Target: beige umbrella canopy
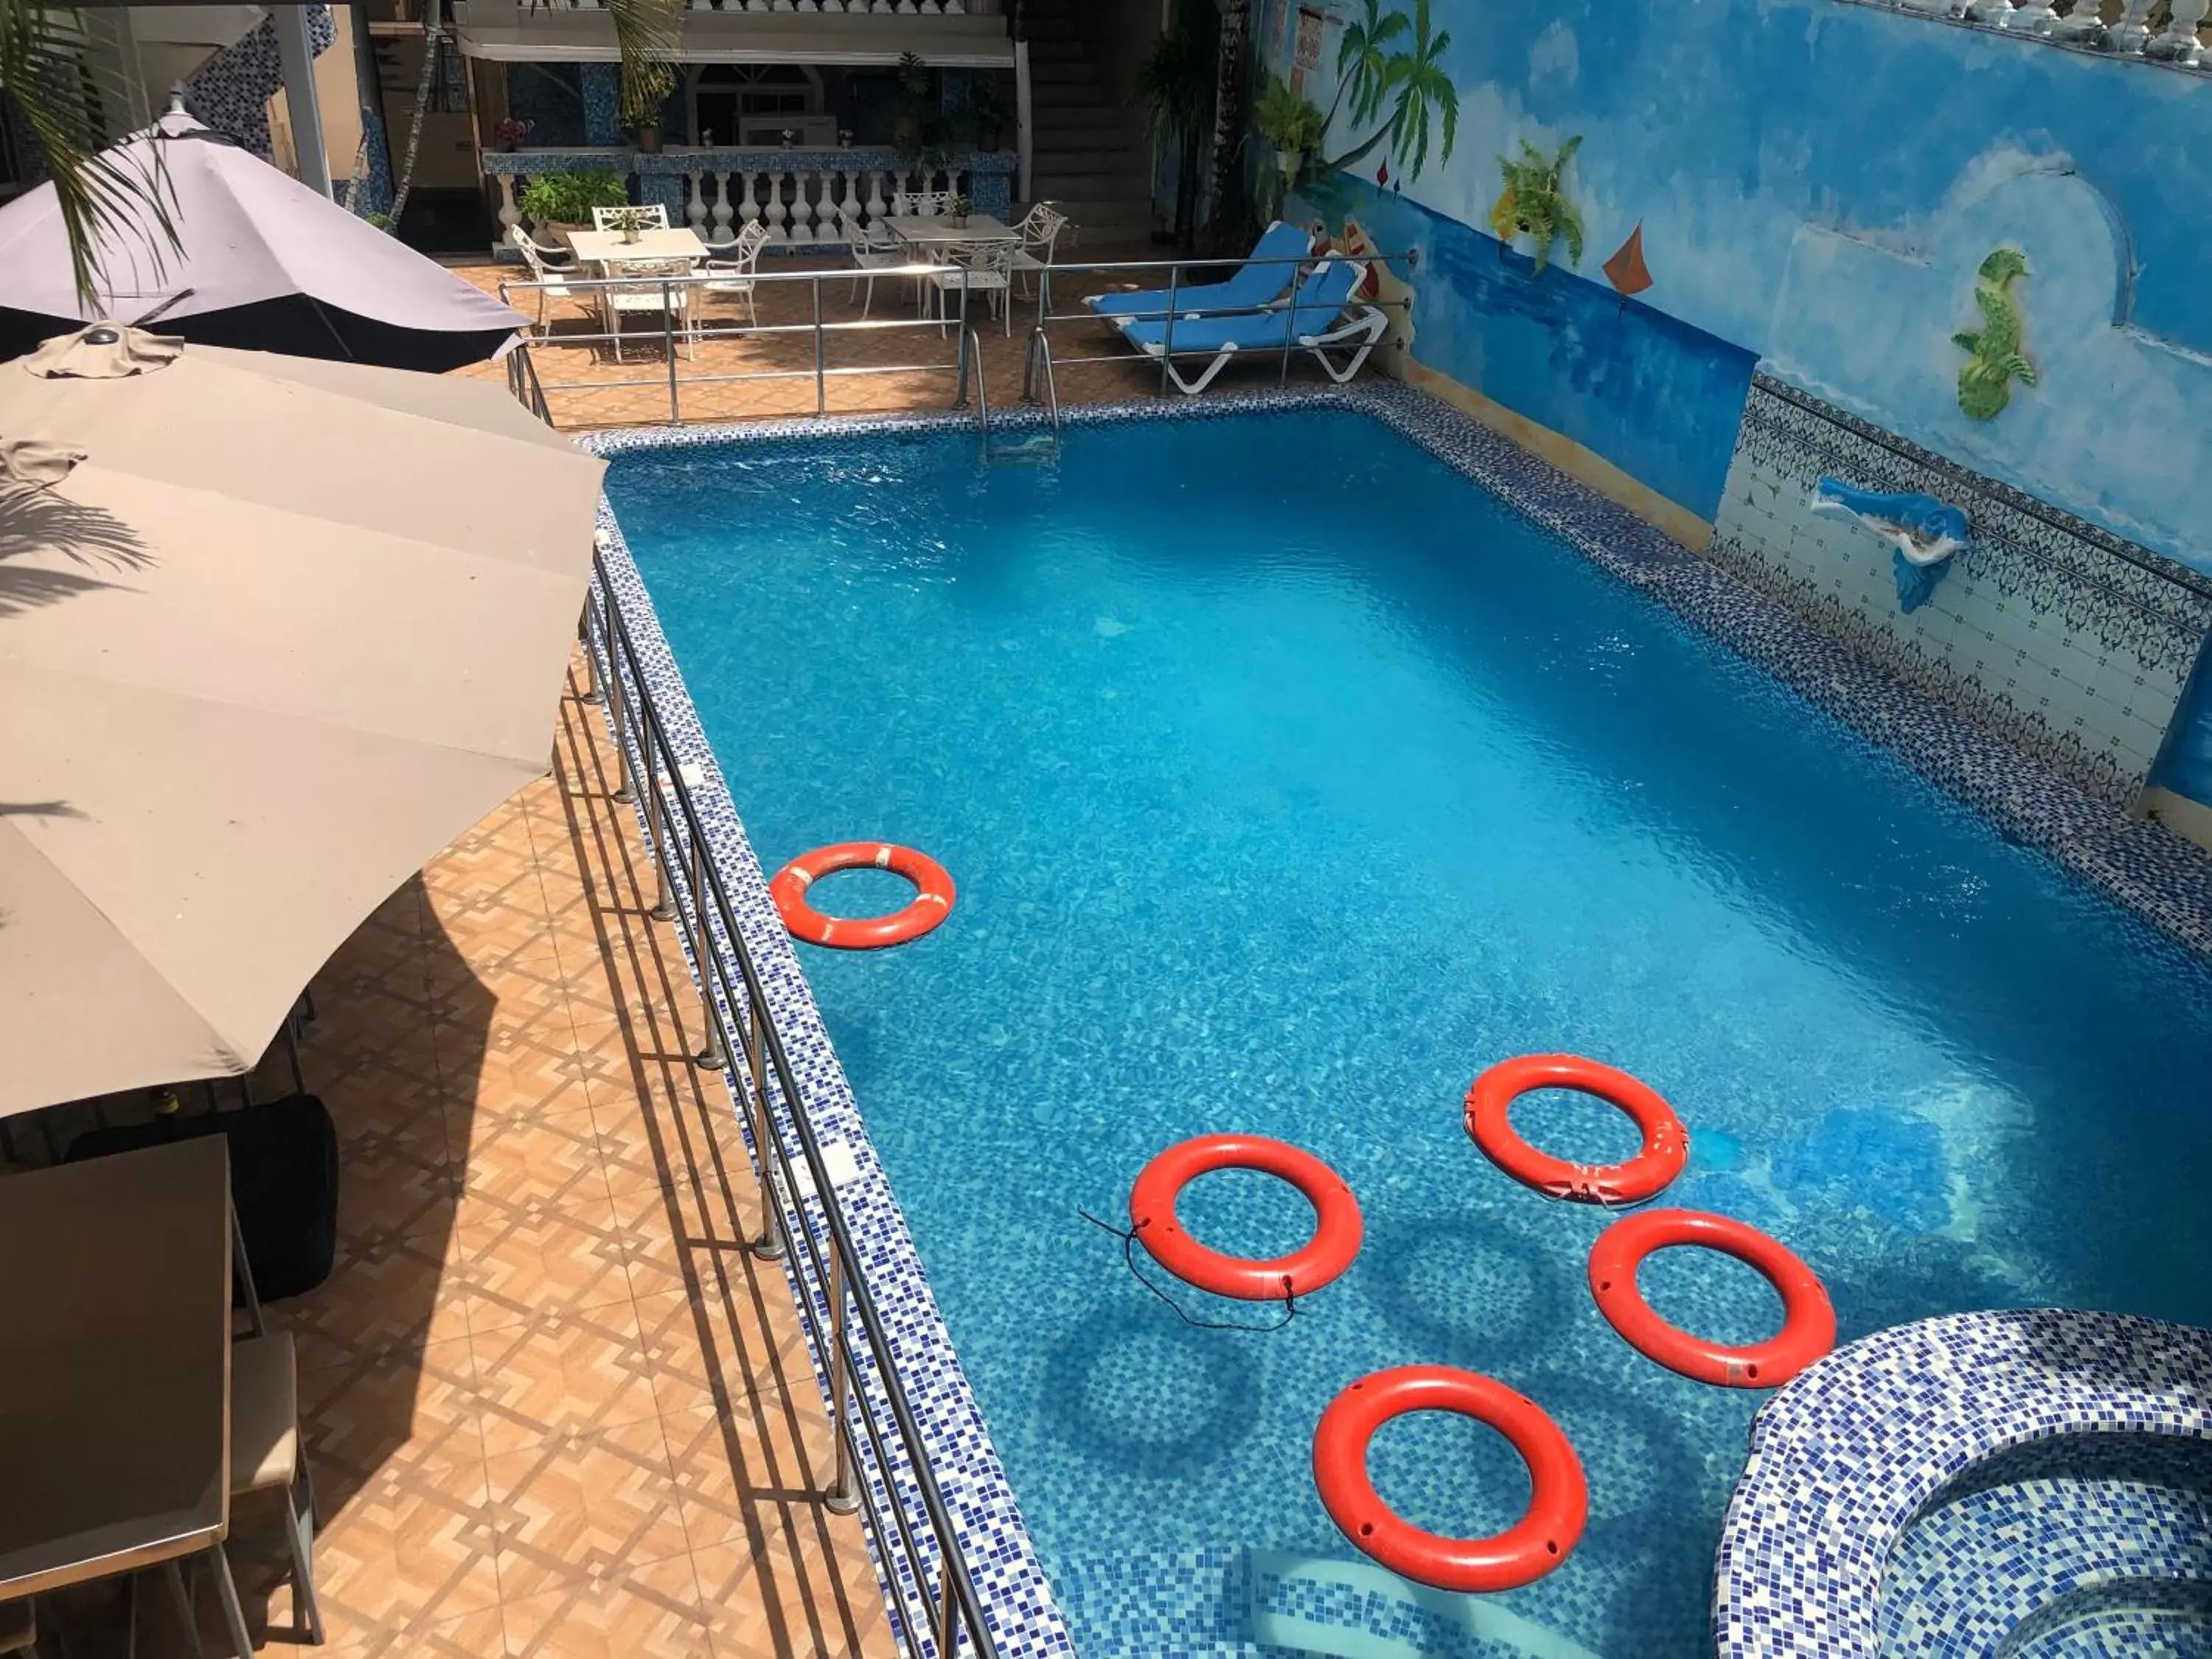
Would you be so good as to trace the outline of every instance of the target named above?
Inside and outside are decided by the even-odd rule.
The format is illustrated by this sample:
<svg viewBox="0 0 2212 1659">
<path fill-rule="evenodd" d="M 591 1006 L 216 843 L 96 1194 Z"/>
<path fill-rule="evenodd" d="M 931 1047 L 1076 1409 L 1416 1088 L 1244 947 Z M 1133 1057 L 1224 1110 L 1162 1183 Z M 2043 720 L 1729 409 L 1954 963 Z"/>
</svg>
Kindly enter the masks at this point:
<svg viewBox="0 0 2212 1659">
<path fill-rule="evenodd" d="M 361 921 L 437 850 L 548 767 L 557 697 L 586 582 L 601 465 L 546 429 L 493 384 L 198 346 L 110 326 L 59 339 L 0 370 L 0 1115 L 138 1085 L 244 1072 L 271 1041 L 303 985 Z"/>
</svg>

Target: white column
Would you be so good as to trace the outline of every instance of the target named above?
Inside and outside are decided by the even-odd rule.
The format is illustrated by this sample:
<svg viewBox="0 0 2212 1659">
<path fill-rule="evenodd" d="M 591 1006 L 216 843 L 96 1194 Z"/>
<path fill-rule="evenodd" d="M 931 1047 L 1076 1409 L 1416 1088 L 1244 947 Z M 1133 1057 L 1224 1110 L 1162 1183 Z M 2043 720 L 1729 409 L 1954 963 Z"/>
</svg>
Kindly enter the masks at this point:
<svg viewBox="0 0 2212 1659">
<path fill-rule="evenodd" d="M 326 198 L 334 197 L 314 80 L 314 56 L 306 6 L 299 4 L 276 4 L 267 9 L 276 33 L 288 118 L 290 126 L 300 180 Z"/>
<path fill-rule="evenodd" d="M 685 217 L 695 235 L 700 234 L 707 221 L 708 210 L 702 192 L 703 174 L 694 171 L 687 174 L 688 198 L 685 207 Z"/>
<path fill-rule="evenodd" d="M 895 173 L 893 179 L 893 210 L 896 210 L 896 198 L 909 193 L 908 184 L 908 173 L 902 167 Z"/>
<path fill-rule="evenodd" d="M 754 175 L 750 170 L 742 173 L 743 191 L 739 210 L 739 216 L 744 226 L 750 226 L 762 218 L 761 210 L 754 193 Z"/>
<path fill-rule="evenodd" d="M 806 244 L 813 240 L 812 226 L 814 209 L 809 199 L 807 186 L 810 178 L 817 176 L 805 171 L 793 171 L 793 198 L 791 204 L 790 240 L 795 244 Z"/>
<path fill-rule="evenodd" d="M 727 191 L 728 172 L 718 172 L 714 175 L 716 185 L 715 196 L 712 211 L 713 227 L 712 240 L 719 244 L 731 240 L 732 206 Z"/>
<path fill-rule="evenodd" d="M 787 208 L 782 199 L 781 186 L 785 175 L 781 172 L 772 171 L 767 173 L 767 198 L 764 205 L 764 217 L 770 233 L 770 240 L 778 243 L 788 242 L 789 238 L 786 223 Z"/>
<path fill-rule="evenodd" d="M 516 199 L 512 175 L 499 174 L 497 179 L 500 199 L 497 216 L 501 229 L 498 245 L 502 247 L 512 246 L 512 234 L 520 223 L 520 216 Z"/>
<path fill-rule="evenodd" d="M 1028 41 L 1024 39 L 1015 42 L 1018 180 L 1018 199 L 1025 205 L 1032 202 L 1033 116 L 1032 88 Z"/>
<path fill-rule="evenodd" d="M 2125 54 L 2141 51 L 2148 37 L 2148 17 L 2154 0 L 2125 0 L 2122 14 L 2111 32 L 2113 50 Z"/>
<path fill-rule="evenodd" d="M 884 177 L 883 171 L 872 169 L 867 173 L 868 193 L 865 204 L 866 216 L 871 227 L 888 216 L 888 205 L 884 191 Z"/>
<path fill-rule="evenodd" d="M 2053 10 L 2053 0 L 2022 0 L 1999 20 L 2002 27 L 2013 31 L 2040 34 L 2050 33 L 2056 21 Z"/>
<path fill-rule="evenodd" d="M 2073 0 L 2071 9 L 2066 17 L 2055 22 L 2051 31 L 2056 38 L 2070 40 L 2090 40 L 2105 33 L 2100 17 L 2099 0 Z"/>
<path fill-rule="evenodd" d="M 2145 55 L 2188 64 L 2198 62 L 2199 46 L 2197 32 L 2207 12 L 2209 0 L 2172 0 L 2170 20 L 2165 30 L 2145 45 Z"/>
</svg>

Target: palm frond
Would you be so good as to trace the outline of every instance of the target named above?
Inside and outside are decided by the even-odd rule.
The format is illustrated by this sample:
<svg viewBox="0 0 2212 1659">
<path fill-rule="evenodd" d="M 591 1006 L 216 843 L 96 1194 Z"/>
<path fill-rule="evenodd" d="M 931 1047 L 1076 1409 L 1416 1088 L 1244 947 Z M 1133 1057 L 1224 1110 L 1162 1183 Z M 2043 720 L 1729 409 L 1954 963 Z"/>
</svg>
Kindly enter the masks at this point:
<svg viewBox="0 0 2212 1659">
<path fill-rule="evenodd" d="M 632 128 L 654 123 L 676 84 L 675 56 L 682 27 L 683 0 L 606 0 L 606 10 L 612 24 L 620 56 L 619 117 Z"/>
<path fill-rule="evenodd" d="M 129 110 L 129 92 L 118 76 L 95 68 L 88 58 L 83 23 L 74 9 L 32 0 L 0 0 L 0 81 L 19 112 L 55 188 L 81 307 L 96 312 L 109 255 L 125 247 L 144 255 L 156 280 L 180 246 L 174 218 L 174 198 L 160 143 L 149 144 L 145 158 L 108 154 L 107 109 Z"/>
</svg>

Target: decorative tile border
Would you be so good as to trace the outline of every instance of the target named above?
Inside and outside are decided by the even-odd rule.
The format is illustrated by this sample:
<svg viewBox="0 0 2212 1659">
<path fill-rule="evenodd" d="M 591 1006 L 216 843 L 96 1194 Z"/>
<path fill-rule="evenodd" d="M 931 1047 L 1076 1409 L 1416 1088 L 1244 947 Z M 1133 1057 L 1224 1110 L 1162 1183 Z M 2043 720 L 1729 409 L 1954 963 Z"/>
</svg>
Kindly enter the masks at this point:
<svg viewBox="0 0 2212 1659">
<path fill-rule="evenodd" d="M 1966 708 L 1973 717 L 2119 806 L 2133 799 L 2154 758 L 2212 621 L 2212 580 L 1762 375 L 1748 399 L 1709 556 L 1827 631 L 1839 633 L 1908 680 Z M 1813 491 L 1824 476 L 1863 489 L 1931 495 L 1966 509 L 1974 544 L 1955 556 L 1929 602 L 1908 616 L 1897 602 L 1889 544 L 1846 520 L 1812 511 Z"/>
<path fill-rule="evenodd" d="M 1346 388 L 1243 393 L 1195 400 L 1071 406 L 1061 413 L 1068 427 L 1160 419 L 1206 419 L 1302 408 L 1346 409 L 1380 421 L 1778 677 L 1825 711 L 1899 753 L 1935 782 L 2184 943 L 2212 955 L 2212 860 L 2155 824 L 2133 823 L 2053 770 L 1923 696 L 1620 507 L 1434 399 L 1393 382 L 1372 382 Z M 673 749 L 700 781 L 692 786 L 711 856 L 729 895 L 818 1138 L 848 1149 L 857 1172 L 836 1189 L 902 1377 L 1000 1651 L 1010 1659 L 1068 1656 L 1073 1648 L 981 1414 L 953 1350 L 913 1243 L 697 714 L 611 507 L 601 502 L 606 571 Z M 975 428 L 972 414 L 956 412 L 628 430 L 580 438 L 580 446 L 605 457 L 647 449 Z M 868 1463 L 870 1498 L 879 1507 L 895 1488 L 910 1513 L 921 1513 L 911 1472 L 895 1445 L 888 1471 Z M 993 430 L 1037 434 L 1048 428 L 1042 411 L 1019 407 L 994 414 Z M 888 1581 L 915 1606 L 911 1567 L 878 1554 Z M 827 1306 L 805 1262 L 791 1260 L 794 1294 Z M 934 1583 L 936 1552 L 926 1538 L 919 1545 L 926 1576 Z M 792 1137 L 789 1102 L 772 1101 L 780 1131 Z M 880 1408 L 880 1381 L 869 1370 L 866 1391 Z"/>
<path fill-rule="evenodd" d="M 1722 1659 L 1873 1659 L 1882 1651 L 1880 1618 L 1883 1575 L 1905 1531 L 1986 1459 L 2064 1436 L 2212 1437 L 2212 1332 L 2130 1316 L 2063 1309 L 1954 1315 L 1892 1328 L 1838 1351 L 1778 1392 L 1754 1419 L 1750 1455 L 1727 1510 L 1716 1565 L 1715 1632 Z"/>
</svg>

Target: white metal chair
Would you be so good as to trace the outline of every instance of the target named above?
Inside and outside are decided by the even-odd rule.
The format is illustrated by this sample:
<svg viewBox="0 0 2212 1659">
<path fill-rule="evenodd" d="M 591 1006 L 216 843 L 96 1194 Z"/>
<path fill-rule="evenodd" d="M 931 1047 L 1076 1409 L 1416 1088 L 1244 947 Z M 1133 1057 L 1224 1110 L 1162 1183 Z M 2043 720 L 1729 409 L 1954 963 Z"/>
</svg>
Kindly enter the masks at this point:
<svg viewBox="0 0 2212 1659">
<path fill-rule="evenodd" d="M 724 295 L 744 300 L 752 325 L 758 326 L 756 301 L 757 261 L 762 250 L 771 238 L 766 224 L 756 220 L 747 223 L 731 244 L 711 245 L 701 270 L 708 278 L 698 285 L 705 295 Z"/>
<path fill-rule="evenodd" d="M 1011 306 L 1009 295 L 1013 258 L 1019 245 L 1012 240 L 995 240 L 955 245 L 945 251 L 945 257 L 956 269 L 936 272 L 925 280 L 936 289 L 941 337 L 949 317 L 950 297 L 964 289 L 970 296 L 983 295 L 994 311 L 1002 315 L 1005 332 L 1011 336 Z"/>
<path fill-rule="evenodd" d="M 635 258 L 606 260 L 607 276 L 621 284 L 599 289 L 601 307 L 617 362 L 623 362 L 621 351 L 623 318 L 634 314 L 666 315 L 674 335 L 684 341 L 688 355 L 696 355 L 693 351 L 692 261 L 686 258 Z M 686 281 L 663 283 L 662 278 L 681 278 Z"/>
<path fill-rule="evenodd" d="M 564 279 L 582 276 L 573 253 L 538 244 L 518 225 L 509 231 L 510 242 L 518 249 L 538 288 L 538 327 L 542 333 L 545 328 L 547 303 L 553 300 L 580 300 L 581 296 Z"/>
<path fill-rule="evenodd" d="M 854 296 L 859 296 L 863 280 L 867 284 L 862 301 L 864 319 L 872 307 L 875 272 L 909 263 L 914 257 L 880 220 L 865 226 L 855 217 L 848 216 L 844 220 L 847 242 L 854 262 Z"/>
<path fill-rule="evenodd" d="M 933 217 L 948 215 L 956 192 L 949 191 L 911 191 L 894 193 L 892 217 Z"/>
<path fill-rule="evenodd" d="M 1043 270 L 1053 263 L 1057 238 L 1070 224 L 1068 216 L 1048 203 L 1035 203 L 1017 228 L 1022 239 L 1012 262 L 1014 270 L 1025 273 Z"/>
<path fill-rule="evenodd" d="M 666 204 L 657 203 L 641 206 L 595 207 L 592 210 L 594 230 L 602 231 L 619 228 L 623 223 L 630 222 L 626 216 L 638 216 L 636 222 L 643 228 L 663 229 L 671 228 Z"/>
</svg>

